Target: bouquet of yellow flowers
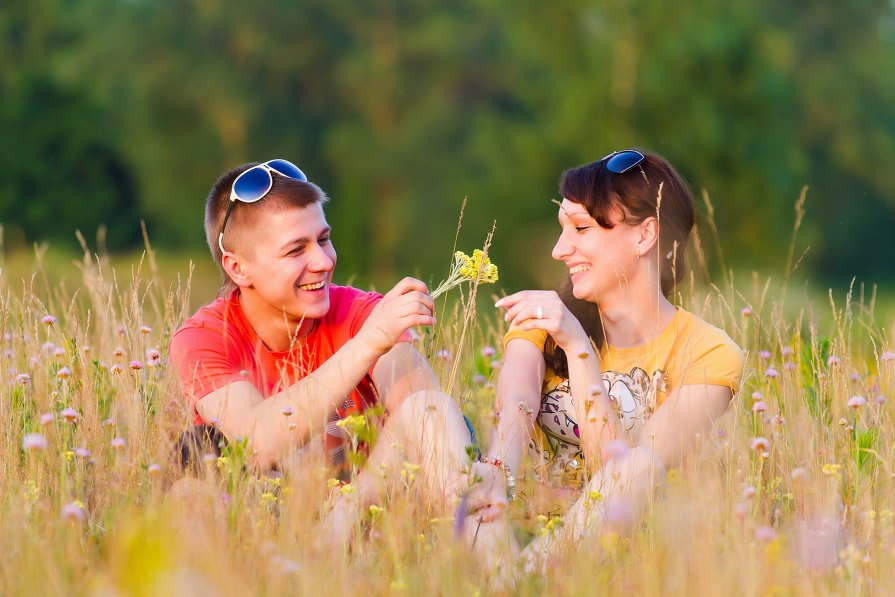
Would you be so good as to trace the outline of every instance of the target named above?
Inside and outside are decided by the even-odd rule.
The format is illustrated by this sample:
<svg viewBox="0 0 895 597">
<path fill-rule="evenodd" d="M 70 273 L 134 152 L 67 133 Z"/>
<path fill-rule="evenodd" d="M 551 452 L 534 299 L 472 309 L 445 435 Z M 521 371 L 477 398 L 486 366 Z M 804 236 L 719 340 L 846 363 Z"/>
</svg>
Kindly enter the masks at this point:
<svg viewBox="0 0 895 597">
<path fill-rule="evenodd" d="M 431 297 L 434 299 L 464 282 L 469 282 L 474 284 L 491 283 L 498 281 L 498 267 L 492 263 L 485 252 L 480 249 L 475 249 L 471 257 L 460 251 L 455 251 L 450 273 L 447 279 L 440 283 L 436 289 L 431 293 Z"/>
</svg>

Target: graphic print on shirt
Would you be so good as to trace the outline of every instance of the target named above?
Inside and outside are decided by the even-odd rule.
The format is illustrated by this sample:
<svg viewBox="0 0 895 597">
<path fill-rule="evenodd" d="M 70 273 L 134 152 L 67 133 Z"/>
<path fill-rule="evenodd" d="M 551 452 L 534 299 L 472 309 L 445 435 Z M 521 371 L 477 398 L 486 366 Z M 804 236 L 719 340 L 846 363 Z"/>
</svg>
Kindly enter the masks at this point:
<svg viewBox="0 0 895 597">
<path fill-rule="evenodd" d="M 543 432 L 539 442 L 533 437 L 529 447 L 535 462 L 535 474 L 544 481 L 551 485 L 579 485 L 581 480 L 580 471 L 584 459 L 580 447 L 580 431 L 576 421 L 575 405 L 568 380 L 563 379 L 543 393 L 537 419 L 538 425 Z M 609 371 L 603 372 L 603 384 L 616 409 L 623 428 L 629 436 L 635 436 L 656 408 L 658 392 L 666 393 L 668 388 L 667 372 L 657 369 L 651 376 L 641 367 L 635 367 L 628 373 Z"/>
<path fill-rule="evenodd" d="M 662 370 L 655 370 L 651 377 L 644 369 L 635 366 L 629 374 L 612 371 L 604 372 L 603 377 L 604 384 L 620 418 L 623 427 L 628 434 L 639 432 L 642 425 L 652 415 L 656 408 L 658 392 L 667 393 L 667 373 Z"/>
</svg>

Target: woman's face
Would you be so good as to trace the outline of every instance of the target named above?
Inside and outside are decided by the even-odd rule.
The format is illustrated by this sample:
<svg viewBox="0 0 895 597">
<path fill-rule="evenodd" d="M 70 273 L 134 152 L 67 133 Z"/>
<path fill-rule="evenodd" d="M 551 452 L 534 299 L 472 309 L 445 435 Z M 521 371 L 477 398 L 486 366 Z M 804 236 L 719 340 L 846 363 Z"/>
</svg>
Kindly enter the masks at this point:
<svg viewBox="0 0 895 597">
<path fill-rule="evenodd" d="M 610 221 L 614 224 L 613 228 L 607 229 L 600 226 L 582 204 L 564 199 L 560 205 L 558 216 L 561 232 L 552 252 L 553 258 L 563 262 L 568 268 L 575 297 L 608 306 L 616 295 L 626 301 L 630 297 L 625 290 L 635 265 L 638 235 L 638 227 L 624 224 L 621 211 L 614 213 Z"/>
</svg>

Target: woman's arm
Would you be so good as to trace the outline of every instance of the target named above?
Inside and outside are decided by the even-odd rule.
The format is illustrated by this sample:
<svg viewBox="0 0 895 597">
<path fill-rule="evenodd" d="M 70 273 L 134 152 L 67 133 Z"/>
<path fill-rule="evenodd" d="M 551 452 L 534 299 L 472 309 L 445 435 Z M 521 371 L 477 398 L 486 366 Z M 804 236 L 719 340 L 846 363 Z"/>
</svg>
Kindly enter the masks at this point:
<svg viewBox="0 0 895 597">
<path fill-rule="evenodd" d="M 519 338 L 508 341 L 498 380 L 495 407 L 498 422 L 492 432 L 487 456 L 504 461 L 514 473 L 518 471 L 524 449 L 529 440 L 534 420 L 540 406 L 541 389 L 546 367 L 541 349 L 527 340 Z M 505 473 L 493 464 L 485 463 L 473 463 L 472 470 L 474 481 L 467 498 L 469 512 L 482 522 L 494 521 L 507 507 L 507 486 Z"/>
<path fill-rule="evenodd" d="M 711 431 L 717 419 L 727 410 L 733 394 L 729 387 L 716 385 L 692 384 L 674 389 L 666 400 L 644 425 L 635 444 L 650 448 L 666 467 L 673 467 L 679 464 L 698 438 Z"/>
<path fill-rule="evenodd" d="M 532 343 L 523 339 L 514 339 L 508 343 L 498 381 L 495 411 L 498 415 L 497 425 L 492 432 L 488 455 L 499 459 L 508 464 L 513 471 L 518 470 L 523 452 L 530 438 L 533 421 L 539 410 L 542 385 L 546 368 L 542 352 Z"/>
<path fill-rule="evenodd" d="M 506 297 L 497 302 L 497 306 L 508 309 L 505 318 L 521 330 L 541 329 L 547 331 L 567 357 L 571 395 L 575 405 L 576 421 L 578 425 L 582 452 L 591 471 L 596 470 L 605 462 L 608 443 L 618 439 L 627 440 L 617 414 L 603 385 L 602 372 L 598 357 L 587 335 L 578 321 L 569 311 L 555 291 L 523 291 Z"/>
</svg>

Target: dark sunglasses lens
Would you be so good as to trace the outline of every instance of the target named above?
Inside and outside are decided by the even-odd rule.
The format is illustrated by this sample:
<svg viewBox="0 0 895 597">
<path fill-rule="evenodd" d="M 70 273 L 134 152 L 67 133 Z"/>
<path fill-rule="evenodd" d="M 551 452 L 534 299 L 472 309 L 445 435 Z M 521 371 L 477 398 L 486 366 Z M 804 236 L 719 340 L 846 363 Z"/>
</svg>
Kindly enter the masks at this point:
<svg viewBox="0 0 895 597">
<path fill-rule="evenodd" d="M 304 182 L 308 180 L 305 174 L 296 166 L 287 160 L 277 159 L 268 162 L 267 165 L 282 175 Z"/>
<path fill-rule="evenodd" d="M 642 162 L 645 157 L 638 152 L 629 150 L 620 152 L 610 157 L 606 163 L 606 167 L 611 173 L 620 174 L 625 172 Z"/>
<path fill-rule="evenodd" d="M 234 183 L 233 190 L 237 198 L 244 202 L 251 203 L 259 200 L 269 191 L 272 184 L 271 174 L 262 168 L 258 167 L 253 167 L 241 174 Z"/>
</svg>

